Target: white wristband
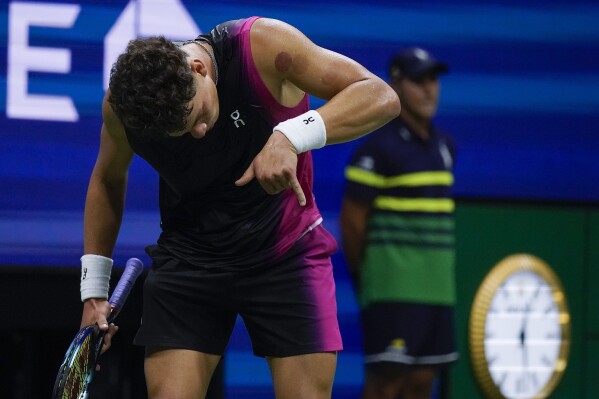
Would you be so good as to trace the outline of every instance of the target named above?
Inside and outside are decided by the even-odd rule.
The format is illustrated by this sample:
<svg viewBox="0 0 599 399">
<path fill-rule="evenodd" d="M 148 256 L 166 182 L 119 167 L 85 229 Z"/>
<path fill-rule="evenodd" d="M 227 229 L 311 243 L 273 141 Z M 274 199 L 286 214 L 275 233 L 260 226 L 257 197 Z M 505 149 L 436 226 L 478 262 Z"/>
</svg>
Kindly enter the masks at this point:
<svg viewBox="0 0 599 399">
<path fill-rule="evenodd" d="M 108 299 L 109 283 L 113 260 L 104 256 L 87 254 L 81 257 L 81 262 L 82 268 L 80 288 L 82 301 L 91 298 L 99 298 Z"/>
<path fill-rule="evenodd" d="M 279 131 L 287 137 L 294 147 L 298 154 L 314 149 L 325 147 L 327 138 L 326 133 L 326 128 L 323 120 L 319 113 L 313 109 L 303 114 L 280 123 L 274 127 L 273 131 Z"/>
</svg>

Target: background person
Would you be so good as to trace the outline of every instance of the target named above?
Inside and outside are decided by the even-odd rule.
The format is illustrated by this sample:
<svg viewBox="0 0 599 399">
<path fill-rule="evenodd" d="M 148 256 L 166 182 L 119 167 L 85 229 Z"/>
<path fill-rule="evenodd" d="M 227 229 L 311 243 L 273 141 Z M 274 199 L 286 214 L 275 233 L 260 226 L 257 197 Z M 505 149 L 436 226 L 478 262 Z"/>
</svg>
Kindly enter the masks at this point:
<svg viewBox="0 0 599 399">
<path fill-rule="evenodd" d="M 454 267 L 454 203 L 450 194 L 453 178 L 454 143 L 450 137 L 433 126 L 432 120 L 437 110 L 440 91 L 439 74 L 446 72 L 448 67 L 422 48 L 410 48 L 399 52 L 393 59 L 390 66 L 391 85 L 398 94 L 402 103 L 401 116 L 368 136 L 355 152 L 346 170 L 347 183 L 340 219 L 344 254 L 361 302 L 366 375 L 363 399 L 429 398 L 437 375 L 441 369 L 457 359 L 454 336 L 453 306 L 455 302 Z"/>
<path fill-rule="evenodd" d="M 160 175 L 159 197 L 162 232 L 156 244 L 147 249 L 154 262 L 144 284 L 142 324 L 134 342 L 146 347 L 145 372 L 149 398 L 203 398 L 214 370 L 225 349 L 238 314 L 242 317 L 252 340 L 254 354 L 267 358 L 277 398 L 330 398 L 336 365 L 336 354 L 342 347 L 336 312 L 335 291 L 330 255 L 336 250 L 336 241 L 324 228 L 312 191 L 312 149 L 357 138 L 383 125 L 399 114 L 400 104 L 397 95 L 386 83 L 352 60 L 315 45 L 298 30 L 280 21 L 254 17 L 221 23 L 208 34 L 176 44 L 159 37 L 131 41 L 112 69 L 109 89 L 104 100 L 100 150 L 90 181 L 85 207 L 83 273 L 81 292 L 84 303 L 82 326 L 97 322 L 107 333 L 107 348 L 117 327 L 105 323 L 110 308 L 106 301 L 112 254 L 122 218 L 129 165 L 135 153 L 147 161 Z M 308 93 L 328 101 L 319 109 L 309 110 Z"/>
</svg>

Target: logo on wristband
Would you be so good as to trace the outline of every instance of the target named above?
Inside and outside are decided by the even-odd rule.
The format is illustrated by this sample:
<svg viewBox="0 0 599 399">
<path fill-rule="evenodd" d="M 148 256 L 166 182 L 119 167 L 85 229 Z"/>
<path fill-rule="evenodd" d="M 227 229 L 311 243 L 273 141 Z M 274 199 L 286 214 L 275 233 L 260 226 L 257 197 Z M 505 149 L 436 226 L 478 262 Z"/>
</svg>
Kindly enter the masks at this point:
<svg viewBox="0 0 599 399">
<path fill-rule="evenodd" d="M 310 116 L 310 117 L 306 118 L 308 119 L 303 119 L 303 123 L 306 125 L 308 125 L 310 123 L 315 121 L 315 119 L 314 118 Z"/>
</svg>

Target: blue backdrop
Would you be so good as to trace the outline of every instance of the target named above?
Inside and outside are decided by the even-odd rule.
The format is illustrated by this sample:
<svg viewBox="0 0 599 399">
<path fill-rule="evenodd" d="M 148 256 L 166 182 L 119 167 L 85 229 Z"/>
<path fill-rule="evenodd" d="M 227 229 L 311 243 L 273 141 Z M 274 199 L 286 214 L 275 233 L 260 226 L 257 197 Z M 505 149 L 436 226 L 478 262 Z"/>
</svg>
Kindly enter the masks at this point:
<svg viewBox="0 0 599 399">
<path fill-rule="evenodd" d="M 264 1 L 113 0 L 1 1 L 0 8 L 0 264 L 77 266 L 82 247 L 82 214 L 88 178 L 95 160 L 101 123 L 100 110 L 107 70 L 121 47 L 133 36 L 162 33 L 173 38 L 188 38 L 225 20 L 255 15 L 279 18 L 296 26 L 317 43 L 355 59 L 386 80 L 388 59 L 402 46 L 422 45 L 450 65 L 451 71 L 442 78 L 442 99 L 436 123 L 456 137 L 458 151 L 455 192 L 458 197 L 573 202 L 598 202 L 599 186 L 595 180 L 599 171 L 599 3 L 575 0 L 499 0 L 483 2 L 465 0 L 371 1 L 344 0 Z M 121 265 L 128 256 L 142 256 L 143 246 L 154 241 L 158 233 L 157 178 L 145 163 L 135 158 L 131 171 L 126 215 L 115 256 Z M 323 148 L 315 153 L 316 172 L 315 191 L 328 228 L 337 235 L 337 216 L 342 193 L 344 165 L 357 142 Z M 352 326 L 355 304 L 342 268 L 337 271 L 340 295 L 340 317 Z M 338 378 L 354 379 L 360 362 L 343 361 Z M 247 348 L 241 335 L 236 341 L 240 348 Z M 257 381 L 250 373 L 236 378 Z M 322 102 L 312 99 L 313 108 Z M 337 254 L 336 264 L 344 263 Z M 345 356 L 358 356 L 350 351 Z"/>
</svg>

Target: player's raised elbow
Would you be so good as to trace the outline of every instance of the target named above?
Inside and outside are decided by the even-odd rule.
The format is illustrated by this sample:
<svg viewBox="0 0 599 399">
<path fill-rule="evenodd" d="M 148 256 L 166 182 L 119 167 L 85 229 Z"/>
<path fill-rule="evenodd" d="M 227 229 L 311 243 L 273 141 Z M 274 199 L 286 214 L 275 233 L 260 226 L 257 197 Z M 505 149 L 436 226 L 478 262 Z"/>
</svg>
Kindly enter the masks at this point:
<svg viewBox="0 0 599 399">
<path fill-rule="evenodd" d="M 395 118 L 400 115 L 401 109 L 401 103 L 398 95 L 392 87 L 385 83 L 381 82 L 380 94 L 378 98 L 379 98 L 379 110 L 382 116 L 389 121 Z"/>
</svg>

